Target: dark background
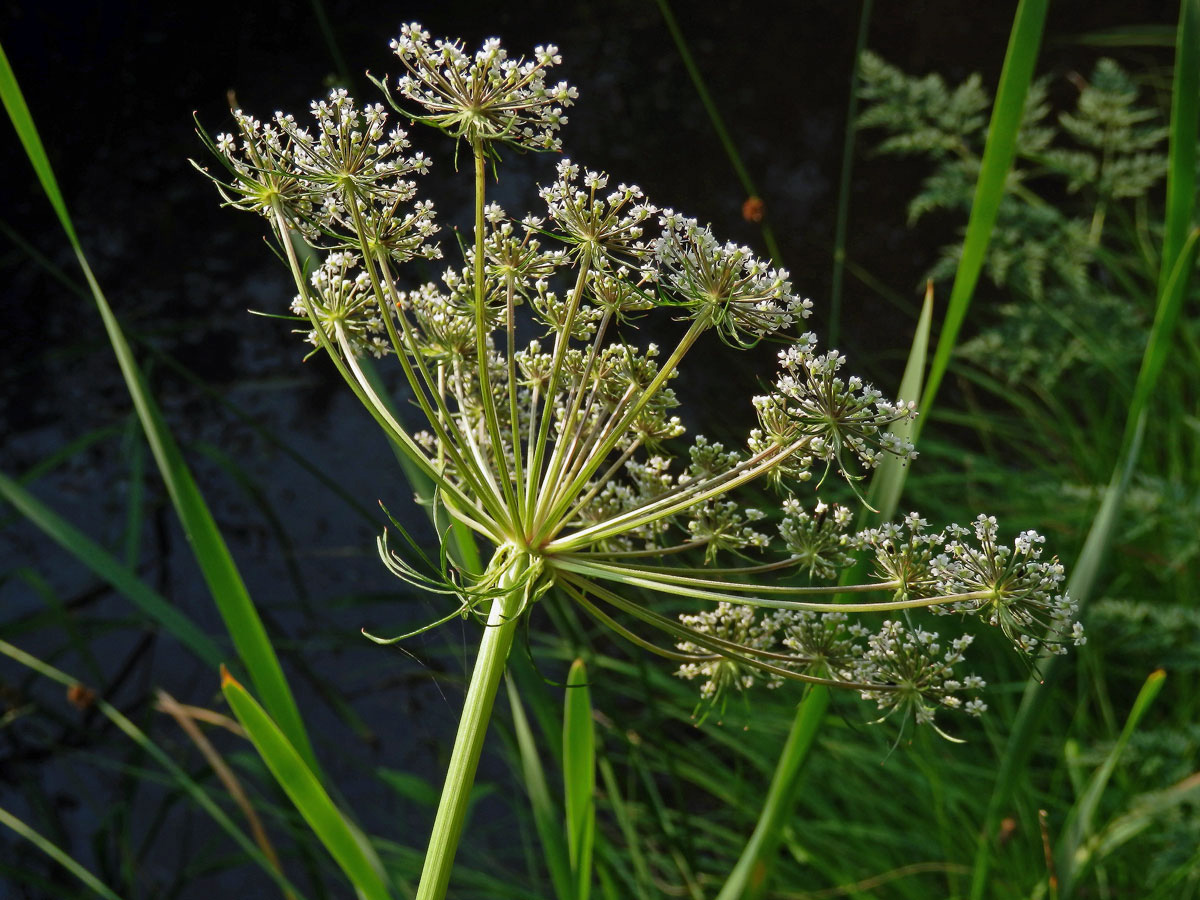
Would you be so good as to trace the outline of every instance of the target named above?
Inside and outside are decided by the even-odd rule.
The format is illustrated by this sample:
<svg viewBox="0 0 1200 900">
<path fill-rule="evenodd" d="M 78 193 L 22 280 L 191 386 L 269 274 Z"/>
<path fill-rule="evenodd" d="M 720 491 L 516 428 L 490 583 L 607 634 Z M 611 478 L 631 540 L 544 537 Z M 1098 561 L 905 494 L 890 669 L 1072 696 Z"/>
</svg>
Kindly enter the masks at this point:
<svg viewBox="0 0 1200 900">
<path fill-rule="evenodd" d="M 204 157 L 191 112 L 213 133 L 229 127 L 227 96 L 264 119 L 277 108 L 303 115 L 309 101 L 348 76 L 352 94 L 375 100 L 362 72 L 397 72 L 386 45 L 403 21 L 421 21 L 432 34 L 462 37 L 470 50 L 494 34 L 516 55 L 549 41 L 562 48 L 562 73 L 581 93 L 562 137 L 572 158 L 641 185 L 653 201 L 711 222 L 717 235 L 762 248 L 759 228 L 741 219 L 744 197 L 654 3 L 325 2 L 326 31 L 313 4 L 245 1 L 223 5 L 140 2 L 82 4 L 0 3 L 0 40 L 18 77 L 97 277 L 136 348 L 256 600 L 269 618 L 322 758 L 370 829 L 422 843 L 426 821 L 402 824 L 372 780 L 352 775 L 377 764 L 438 780 L 446 740 L 460 709 L 462 658 L 475 632 L 453 624 L 397 650 L 376 648 L 356 636 L 364 624 L 388 633 L 434 618 L 440 608 L 391 579 L 374 557 L 375 524 L 356 513 L 219 401 L 227 402 L 310 460 L 371 513 L 380 498 L 395 510 L 412 506 L 383 436 L 321 361 L 301 364 L 303 348 L 284 323 L 246 315 L 247 308 L 282 313 L 291 296 L 287 273 L 269 253 L 259 220 L 219 208 L 217 195 L 187 160 Z M 81 283 L 73 258 L 10 128 L 0 125 L 0 221 L 0 310 L 0 470 L 14 477 L 100 428 L 112 432 L 64 460 L 32 486 L 44 501 L 110 548 L 125 541 L 127 498 L 138 483 L 129 400 L 93 303 L 63 282 Z M 679 23 L 761 193 L 795 286 L 815 301 L 814 330 L 825 334 L 842 138 L 859 3 L 677 2 Z M 95 685 L 167 743 L 178 740 L 172 725 L 148 710 L 148 691 L 161 684 L 183 701 L 214 705 L 218 679 L 170 642 L 131 625 L 129 605 L 10 511 L 0 509 L 0 618 L 5 636 Z M 56 710 L 53 726 L 0 728 L 0 803 L 20 815 L 51 808 L 64 830 L 55 839 L 92 867 L 108 852 L 85 839 L 100 827 L 122 772 L 88 764 L 90 752 L 115 739 L 98 717 L 75 713 L 58 693 L 6 661 L 0 663 L 0 703 L 14 709 L 31 698 Z M 937 71 L 953 84 L 975 70 L 994 91 L 1016 4 L 876 1 L 868 46 L 908 72 Z M 936 223 L 918 239 L 904 229 L 905 205 L 924 171 L 918 164 L 870 159 L 860 139 L 850 209 L 849 256 L 916 305 L 919 278 L 960 223 Z M 215 636 L 223 631 L 148 457 L 144 458 L 147 514 L 135 551 L 139 572 Z M 714 341 L 695 350 L 680 385 L 692 428 L 739 431 L 750 416 L 745 384 L 770 373 L 770 350 L 739 358 Z M 841 334 L 854 368 L 885 384 L 897 381 L 913 325 L 904 312 L 848 277 Z M 1098 51 L 1069 42 L 1082 31 L 1175 20 L 1175 3 L 1053 3 L 1039 72 L 1089 71 Z M 436 172 L 422 187 L 438 204 L 443 225 L 464 224 L 470 186 L 437 134 L 413 129 L 414 144 L 435 156 Z M 46 604 L 23 572 L 34 570 L 85 625 L 96 656 L 94 671 L 37 617 Z M 494 196 L 514 214 L 534 207 L 533 183 L 552 171 L 553 159 L 531 155 L 510 160 Z M 149 885 L 167 880 L 203 825 L 177 808 L 162 824 Z M 322 695 L 322 683 L 335 684 L 364 725 L 352 738 Z M 0 832 L 0 862 L 30 851 Z M 6 885 L 0 868 L 0 898 L 41 896 Z M 206 392 L 163 360 L 179 362 L 216 393 Z M 182 897 L 201 897 L 214 883 L 200 878 Z"/>
</svg>

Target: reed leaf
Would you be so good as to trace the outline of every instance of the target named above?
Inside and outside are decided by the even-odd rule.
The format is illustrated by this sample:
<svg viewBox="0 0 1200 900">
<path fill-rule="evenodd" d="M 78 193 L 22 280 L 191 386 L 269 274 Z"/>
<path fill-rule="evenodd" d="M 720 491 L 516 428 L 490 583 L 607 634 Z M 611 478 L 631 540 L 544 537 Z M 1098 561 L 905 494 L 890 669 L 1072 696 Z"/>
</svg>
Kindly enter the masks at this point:
<svg viewBox="0 0 1200 900">
<path fill-rule="evenodd" d="M 97 307 L 162 477 L 203 575 L 243 663 L 268 708 L 313 770 L 319 770 L 303 721 L 273 647 L 221 533 L 151 393 L 124 334 L 87 261 L 37 129 L 5 53 L 0 46 L 0 97 L 29 159 L 71 245 Z"/>
<path fill-rule="evenodd" d="M 563 839 L 558 809 L 550 794 L 544 768 L 538 753 L 537 742 L 524 711 L 519 691 L 512 677 L 505 679 L 521 764 L 522 775 L 529 798 L 535 826 L 541 842 L 543 858 L 549 871 L 556 898 L 560 900 L 570 900 L 575 895 L 570 861 Z"/>
<path fill-rule="evenodd" d="M 927 377 L 921 411 L 924 417 L 930 410 L 950 361 L 986 257 L 987 248 L 1015 155 L 1017 138 L 1039 50 L 1049 0 L 1021 0 L 1017 9 L 988 130 L 988 135 L 961 254 L 933 361 Z"/>
<path fill-rule="evenodd" d="M 576 659 L 569 670 L 564 708 L 563 745 L 564 791 L 568 850 L 577 900 L 588 900 L 590 893 L 596 820 L 595 811 L 595 764 L 596 756 L 595 735 L 586 667 L 582 659 Z"/>
<path fill-rule="evenodd" d="M 269 716 L 266 711 L 226 669 L 222 666 L 222 692 L 254 746 L 282 789 L 356 889 L 365 900 L 390 900 L 389 890 L 361 846 L 357 832 L 347 821 L 321 785 L 320 781 L 280 727 Z"/>
</svg>

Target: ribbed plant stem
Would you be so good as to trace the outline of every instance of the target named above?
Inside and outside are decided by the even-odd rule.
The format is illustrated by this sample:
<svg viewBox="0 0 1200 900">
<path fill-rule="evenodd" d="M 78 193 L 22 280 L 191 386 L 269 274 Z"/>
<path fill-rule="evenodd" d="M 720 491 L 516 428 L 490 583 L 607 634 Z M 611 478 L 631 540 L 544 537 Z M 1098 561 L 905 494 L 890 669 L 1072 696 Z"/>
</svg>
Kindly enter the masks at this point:
<svg viewBox="0 0 1200 900">
<path fill-rule="evenodd" d="M 522 577 L 528 566 L 527 556 L 514 556 L 501 576 L 500 586 L 508 589 L 493 601 L 468 689 L 415 900 L 441 900 L 445 897 L 486 732 L 498 687 L 514 637 L 524 589 Z"/>
</svg>

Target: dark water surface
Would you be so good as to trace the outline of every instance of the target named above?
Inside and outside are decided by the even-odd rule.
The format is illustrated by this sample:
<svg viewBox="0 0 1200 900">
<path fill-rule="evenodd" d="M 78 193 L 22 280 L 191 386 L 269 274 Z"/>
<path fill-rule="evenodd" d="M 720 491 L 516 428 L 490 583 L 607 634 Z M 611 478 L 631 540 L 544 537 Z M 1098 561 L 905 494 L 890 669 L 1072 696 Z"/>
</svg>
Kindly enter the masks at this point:
<svg viewBox="0 0 1200 900">
<path fill-rule="evenodd" d="M 477 637 L 458 623 L 408 643 L 407 653 L 368 645 L 357 630 L 402 631 L 434 618 L 441 607 L 393 580 L 374 557 L 378 499 L 403 512 L 417 533 L 430 540 L 382 436 L 322 360 L 301 364 L 303 348 L 285 323 L 246 315 L 247 308 L 283 313 L 292 292 L 254 217 L 220 209 L 214 190 L 187 163 L 205 154 L 194 134 L 191 111 L 214 133 L 228 127 L 227 94 L 264 119 L 277 108 L 301 114 L 340 68 L 309 3 L 162 4 L 158 3 L 37 4 L 10 1 L 0 6 L 0 38 L 21 83 L 96 276 L 135 345 L 251 591 L 270 622 L 322 758 L 369 830 L 421 845 L 429 817 L 358 774 L 381 765 L 437 780 L 461 700 L 462 658 Z M 132 557 L 144 577 L 213 636 L 224 632 L 130 414 L 130 402 L 93 304 L 56 276 L 80 283 L 73 260 L 14 138 L 4 125 L 0 220 L 45 260 L 0 235 L 4 345 L 0 374 L 0 471 L 16 477 L 83 436 L 108 431 L 32 484 L 37 496 L 105 546 L 125 554 L 130 491 L 146 492 Z M 496 33 L 515 54 L 554 41 L 564 56 L 563 74 L 582 95 L 563 137 L 572 158 L 641 185 L 653 201 L 711 222 L 717 235 L 761 247 L 759 230 L 742 219 L 742 193 L 653 2 L 603 3 L 325 3 L 325 11 L 357 97 L 375 100 L 361 70 L 397 71 L 386 45 L 402 21 L 419 20 L 435 35 L 462 36 L 470 47 Z M 858 3 L 678 2 L 680 24 L 761 193 L 796 287 L 816 303 L 813 328 L 824 334 L 843 127 Z M 36 823 L 57 822 L 53 838 L 93 869 L 103 872 L 125 851 L 90 836 L 103 828 L 153 847 L 139 876 L 146 897 L 162 895 L 181 865 L 212 837 L 209 821 L 179 805 L 155 820 L 162 798 L 148 787 L 136 792 L 131 823 L 109 823 L 115 798 L 128 796 L 125 748 L 101 718 L 73 710 L 58 691 L 6 660 L 0 663 L 0 713 L 38 705 L 0 728 L 0 805 Z M 184 702 L 216 706 L 217 678 L 169 639 L 131 627 L 131 607 L 23 520 L 0 508 L 0 634 L 96 686 L 192 766 L 200 763 L 170 721 L 148 708 L 151 689 L 162 686 Z M 994 88 L 1015 3 L 876 2 L 869 46 L 909 72 L 938 71 L 953 83 L 975 70 Z M 919 245 L 902 226 L 922 170 L 857 154 L 848 253 L 884 283 L 911 298 L 939 243 Z M 771 374 L 770 349 L 737 358 L 714 341 L 699 348 L 679 384 L 689 427 L 715 433 L 745 430 L 754 380 Z M 843 336 L 855 368 L 886 384 L 897 378 L 912 323 L 852 277 L 847 282 Z M 1041 71 L 1089 68 L 1097 53 L 1058 41 L 1080 31 L 1172 19 L 1174 3 L 1054 3 Z M 470 175 L 455 172 L 443 137 L 414 129 L 414 144 L 435 155 L 436 171 L 422 186 L 448 225 L 467 223 Z M 552 172 L 553 158 L 512 159 L 493 195 L 513 214 L 537 207 L 532 185 Z M 258 896 L 265 879 L 249 870 L 196 880 L 173 897 Z M 0 834 L 0 898 L 53 896 L 6 882 L 4 865 L 33 853 L 6 831 Z M 361 515 L 257 432 L 252 423 L 299 452 L 367 511 Z M 59 621 L 43 617 L 48 595 L 65 605 L 91 655 L 72 650 Z M 322 695 L 326 681 L 347 700 L 370 733 L 352 733 Z M 497 803 L 481 827 L 503 836 L 505 806 Z M 485 762 L 484 779 L 507 779 L 501 766 Z"/>
</svg>

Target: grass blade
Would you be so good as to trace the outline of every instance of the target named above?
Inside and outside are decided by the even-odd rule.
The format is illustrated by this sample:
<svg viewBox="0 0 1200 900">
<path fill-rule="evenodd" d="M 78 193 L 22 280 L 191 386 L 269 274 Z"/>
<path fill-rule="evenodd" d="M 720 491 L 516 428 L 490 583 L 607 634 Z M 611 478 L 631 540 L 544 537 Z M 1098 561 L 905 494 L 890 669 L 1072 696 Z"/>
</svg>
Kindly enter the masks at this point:
<svg viewBox="0 0 1200 900">
<path fill-rule="evenodd" d="M 563 839 L 558 808 L 551 798 L 545 773 L 537 748 L 537 742 L 524 711 L 515 681 L 510 676 L 506 682 L 524 780 L 534 818 L 535 826 L 542 845 L 543 857 L 548 868 L 556 897 L 560 900 L 571 900 L 574 894 L 570 860 Z"/>
<path fill-rule="evenodd" d="M 626 801 L 617 784 L 611 761 L 605 756 L 601 756 L 598 761 L 598 766 L 612 812 L 626 846 L 621 849 L 626 853 L 632 866 L 635 883 L 635 897 L 652 896 L 653 890 L 653 880 L 645 856 L 642 851 L 639 837 L 634 821 L 635 810 Z M 600 870 L 603 879 L 604 870 Z"/>
<path fill-rule="evenodd" d="M 1158 284 L 1160 296 L 1167 292 L 1167 281 L 1181 252 L 1188 232 L 1192 229 L 1196 192 L 1196 148 L 1200 123 L 1200 0 L 1181 0 L 1180 17 L 1176 35 L 1176 55 L 1172 93 L 1164 241 Z"/>
<path fill-rule="evenodd" d="M 1025 101 L 1033 75 L 1045 22 L 1048 0 L 1021 0 L 1017 9 L 988 130 L 988 135 L 960 259 L 934 357 L 927 379 L 921 410 L 923 416 L 929 412 L 947 368 L 985 260 L 988 245 L 1015 155 L 1017 138 L 1023 116 Z"/>
<path fill-rule="evenodd" d="M 928 282 L 922 309 L 899 388 L 898 399 L 915 402 L 920 407 L 922 402 L 923 378 L 927 357 L 933 310 L 933 283 Z M 911 463 L 893 454 L 884 454 L 883 460 L 871 478 L 867 499 L 869 506 L 877 510 L 877 522 L 891 521 L 895 513 Z M 908 418 L 891 429 L 901 439 L 915 441 L 916 421 Z"/>
<path fill-rule="evenodd" d="M 816 735 L 824 719 L 830 700 L 829 688 L 814 685 L 801 703 L 774 774 L 755 829 L 742 854 L 716 900 L 755 900 L 765 897 L 773 862 L 783 838 L 783 829 L 793 815 L 803 765 L 815 742 Z"/>
<path fill-rule="evenodd" d="M 94 893 L 105 900 L 122 900 L 111 890 L 83 866 L 50 840 L 4 808 L 0 806 L 0 822 L 31 843 L 66 869 Z"/>
<path fill-rule="evenodd" d="M 192 798 L 239 846 L 244 854 L 262 868 L 285 892 L 289 892 L 299 900 L 303 900 L 302 896 L 292 884 L 272 866 L 271 862 L 261 851 L 237 826 L 200 785 L 195 782 L 175 761 L 130 720 L 102 697 L 97 696 L 95 702 L 97 709 L 169 774 L 182 791 Z M 80 683 L 76 678 L 55 668 L 4 640 L 0 640 L 0 653 L 36 672 L 68 688 Z"/>
<path fill-rule="evenodd" d="M 387 900 L 390 896 L 388 889 L 361 847 L 355 830 L 346 821 L 303 758 L 283 731 L 241 685 L 222 666 L 222 692 L 262 759 L 296 808 L 351 882 L 366 900 Z"/>
<path fill-rule="evenodd" d="M 1167 674 L 1160 669 L 1151 673 L 1139 692 L 1117 741 L 1091 779 L 1069 815 L 1056 854 L 1061 879 L 1059 896 L 1064 900 L 1070 897 L 1081 870 L 1077 862 L 1083 843 L 1092 833 L 1093 820 L 1100 801 L 1118 762 L 1143 717 L 1161 690 Z"/>
<path fill-rule="evenodd" d="M 10 503 L 30 521 L 111 586 L 130 600 L 149 617 L 158 623 L 199 658 L 215 668 L 226 654 L 198 626 L 105 549 L 46 506 L 15 481 L 0 472 L 0 497 Z"/>
<path fill-rule="evenodd" d="M 173 503 L 202 572 L 241 659 L 268 709 L 315 772 L 319 770 L 306 730 L 273 647 L 231 555 L 205 501 L 150 392 L 129 345 L 85 257 L 39 135 L 4 51 L 0 46 L 0 98 L 70 242 L 104 324 L 132 400 Z"/>
<path fill-rule="evenodd" d="M 576 659 L 569 670 L 564 708 L 563 751 L 564 794 L 569 857 L 578 900 L 587 900 L 590 895 L 595 829 L 595 734 L 586 667 L 582 659 Z"/>
</svg>

